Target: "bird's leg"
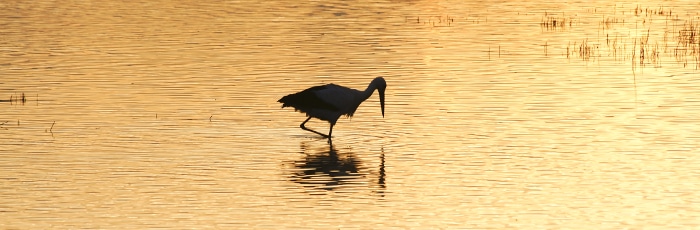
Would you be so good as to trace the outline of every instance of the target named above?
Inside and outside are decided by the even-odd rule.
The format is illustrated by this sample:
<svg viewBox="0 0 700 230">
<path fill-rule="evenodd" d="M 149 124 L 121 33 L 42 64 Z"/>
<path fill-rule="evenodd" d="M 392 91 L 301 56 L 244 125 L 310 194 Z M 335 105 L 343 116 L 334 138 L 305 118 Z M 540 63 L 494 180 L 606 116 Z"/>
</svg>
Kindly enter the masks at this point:
<svg viewBox="0 0 700 230">
<path fill-rule="evenodd" d="M 305 123 L 309 121 L 312 118 L 310 117 L 305 120 L 305 121 L 300 124 L 300 128 L 304 130 L 306 130 L 320 135 L 324 137 L 325 138 L 329 138 L 330 136 L 311 129 L 305 127 Z"/>
<path fill-rule="evenodd" d="M 328 133 L 328 138 L 330 139 L 332 135 L 332 130 L 334 126 L 334 125 L 332 122 L 330 125 L 329 135 Z"/>
<path fill-rule="evenodd" d="M 305 130 L 310 130 L 305 127 L 305 123 L 309 121 L 311 118 L 312 117 L 308 117 L 305 121 L 300 124 L 300 128 L 304 129 Z"/>
<path fill-rule="evenodd" d="M 330 127 L 329 133 L 327 137 L 328 139 L 328 143 L 332 145 L 332 131 L 334 124 L 332 123 L 331 122 Z"/>
</svg>

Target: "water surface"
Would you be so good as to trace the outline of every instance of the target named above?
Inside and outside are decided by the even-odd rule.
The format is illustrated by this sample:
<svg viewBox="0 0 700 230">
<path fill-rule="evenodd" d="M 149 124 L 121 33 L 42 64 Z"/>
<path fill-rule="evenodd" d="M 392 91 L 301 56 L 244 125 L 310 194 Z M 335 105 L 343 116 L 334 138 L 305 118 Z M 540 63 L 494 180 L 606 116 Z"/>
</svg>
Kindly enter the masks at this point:
<svg viewBox="0 0 700 230">
<path fill-rule="evenodd" d="M 0 225 L 4 228 L 230 228 L 243 229 L 492 228 L 503 229 L 582 228 L 692 228 L 700 226 L 698 141 L 700 100 L 697 76 L 700 50 L 697 36 L 700 8 L 693 2 L 654 3 L 620 2 L 553 3 L 547 2 L 487 2 L 483 3 L 404 1 L 344 2 L 165 1 L 43 3 L 8 1 L 0 4 L 0 125 Z M 353 118 L 338 120 L 331 143 L 297 127 L 306 117 L 290 109 L 280 109 L 279 97 L 328 82 L 363 90 L 375 76 L 383 76 L 388 82 L 386 116 L 382 118 L 376 94 L 362 104 Z M 329 128 L 326 122 L 314 119 L 306 125 L 323 132 Z"/>
</svg>

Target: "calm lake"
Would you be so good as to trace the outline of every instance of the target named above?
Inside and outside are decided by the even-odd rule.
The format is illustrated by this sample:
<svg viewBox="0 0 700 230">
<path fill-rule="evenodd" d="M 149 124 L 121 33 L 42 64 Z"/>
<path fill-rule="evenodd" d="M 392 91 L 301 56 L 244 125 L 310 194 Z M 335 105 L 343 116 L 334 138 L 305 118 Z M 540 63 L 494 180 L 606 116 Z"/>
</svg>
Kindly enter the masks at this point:
<svg viewBox="0 0 700 230">
<path fill-rule="evenodd" d="M 0 229 L 563 229 L 698 229 L 700 225 L 700 8 L 696 1 L 610 1 L 557 3 L 552 1 L 335 1 L 8 1 L 0 2 Z M 333 142 L 299 128 L 306 116 L 277 102 L 281 97 L 317 85 L 332 83 L 362 90 L 378 75 L 387 80 L 385 115 L 382 119 L 377 93 L 362 104 L 351 119 L 341 118 L 333 129 Z M 327 133 L 329 123 L 312 118 L 305 126 Z"/>
</svg>

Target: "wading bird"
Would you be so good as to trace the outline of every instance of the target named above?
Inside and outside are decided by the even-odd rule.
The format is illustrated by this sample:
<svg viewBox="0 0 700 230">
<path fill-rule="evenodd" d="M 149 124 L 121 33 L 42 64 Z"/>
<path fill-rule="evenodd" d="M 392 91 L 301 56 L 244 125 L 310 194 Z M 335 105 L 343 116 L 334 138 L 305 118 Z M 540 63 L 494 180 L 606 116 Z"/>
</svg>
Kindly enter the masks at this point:
<svg viewBox="0 0 700 230">
<path fill-rule="evenodd" d="M 302 129 L 313 132 L 327 138 L 331 138 L 333 127 L 341 116 L 344 115 L 351 118 L 361 103 L 371 96 L 376 89 L 379 93 L 382 115 L 384 118 L 384 103 L 386 84 L 385 80 L 381 77 L 376 77 L 364 91 L 357 90 L 333 84 L 324 85 L 312 87 L 297 93 L 287 95 L 281 98 L 278 102 L 283 103 L 282 108 L 287 107 L 293 107 L 297 111 L 305 113 L 308 117 L 300 126 Z M 305 123 L 313 117 L 330 122 L 330 129 L 328 135 L 319 132 L 305 127 Z"/>
</svg>

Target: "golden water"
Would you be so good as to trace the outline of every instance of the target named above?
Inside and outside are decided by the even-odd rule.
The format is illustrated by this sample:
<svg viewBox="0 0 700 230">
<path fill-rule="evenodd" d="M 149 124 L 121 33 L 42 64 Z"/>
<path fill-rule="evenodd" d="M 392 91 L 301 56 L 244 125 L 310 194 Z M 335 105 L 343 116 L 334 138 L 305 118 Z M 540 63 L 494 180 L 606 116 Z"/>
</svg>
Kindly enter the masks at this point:
<svg viewBox="0 0 700 230">
<path fill-rule="evenodd" d="M 482 228 L 543 229 L 697 228 L 700 224 L 700 159 L 698 153 L 700 134 L 699 58 L 698 26 L 700 10 L 695 2 L 590 2 L 574 3 L 425 1 L 329 2 L 188 1 L 66 2 L 4 1 L 0 7 L 0 228 L 7 229 L 133 229 L 156 228 L 288 229 Z M 382 118 L 376 94 L 362 105 L 351 119 L 341 119 L 335 127 L 333 144 L 297 127 L 305 116 L 290 109 L 280 109 L 279 97 L 316 85 L 331 83 L 362 89 L 377 75 L 388 80 L 386 117 Z M 328 123 L 313 119 L 307 126 L 326 132 Z"/>
</svg>

